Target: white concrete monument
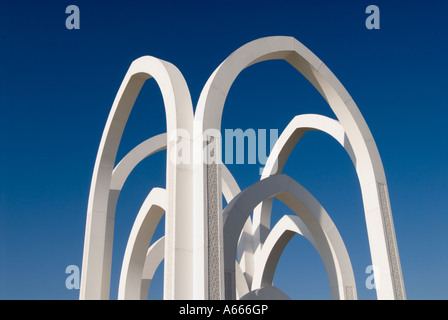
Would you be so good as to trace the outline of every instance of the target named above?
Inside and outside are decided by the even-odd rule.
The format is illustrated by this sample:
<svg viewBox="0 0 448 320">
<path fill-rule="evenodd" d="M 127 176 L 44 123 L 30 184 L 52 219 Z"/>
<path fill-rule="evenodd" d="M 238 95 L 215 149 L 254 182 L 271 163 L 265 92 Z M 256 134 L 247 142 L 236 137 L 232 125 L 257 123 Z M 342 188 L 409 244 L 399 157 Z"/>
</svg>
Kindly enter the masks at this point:
<svg viewBox="0 0 448 320">
<path fill-rule="evenodd" d="M 350 258 L 340 234 L 327 212 L 305 188 L 282 172 L 289 155 L 302 136 L 309 130 L 318 130 L 328 133 L 344 147 L 353 162 L 360 182 L 372 262 L 381 277 L 376 280 L 377 299 L 406 299 L 385 174 L 377 148 L 367 125 L 355 103 L 340 82 L 320 59 L 294 38 L 279 36 L 258 39 L 242 46 L 221 63 L 204 86 L 194 114 L 188 86 L 179 70 L 168 62 L 149 56 L 142 57 L 134 61 L 127 72 L 113 104 L 101 139 L 93 174 L 88 206 L 81 282 L 80 299 L 109 299 L 115 209 L 121 188 L 134 167 L 145 158 L 161 150 L 167 149 L 166 189 L 156 188 L 150 192 L 137 215 L 126 247 L 119 284 L 118 299 L 146 299 L 151 281 L 157 267 L 164 259 L 164 299 L 289 299 L 284 293 L 272 284 L 276 267 L 283 250 L 293 235 L 300 234 L 310 241 L 319 254 L 327 271 L 332 299 L 357 299 L 356 286 Z M 253 64 L 272 59 L 285 60 L 309 80 L 328 103 L 338 119 L 311 114 L 296 116 L 282 133 L 270 154 L 259 182 L 242 191 L 221 159 L 221 118 L 226 97 L 232 84 L 241 71 Z M 155 79 L 162 93 L 166 114 L 167 132 L 151 138 L 137 146 L 115 165 L 118 147 L 130 112 L 145 81 L 151 77 Z M 270 219 L 273 197 L 288 205 L 296 215 L 286 215 L 271 228 Z M 165 236 L 150 244 L 157 224 L 165 213 Z M 181 149 L 184 157 L 180 161 L 169 156 Z M 226 198 L 227 206 L 222 209 L 222 196 Z"/>
</svg>

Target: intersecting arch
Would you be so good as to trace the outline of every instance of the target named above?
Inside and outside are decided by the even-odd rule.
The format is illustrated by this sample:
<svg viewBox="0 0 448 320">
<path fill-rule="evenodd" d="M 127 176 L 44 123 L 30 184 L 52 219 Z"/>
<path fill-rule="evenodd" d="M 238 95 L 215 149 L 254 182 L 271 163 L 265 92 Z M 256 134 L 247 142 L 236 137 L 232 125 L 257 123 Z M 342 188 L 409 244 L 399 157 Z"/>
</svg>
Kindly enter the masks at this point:
<svg viewBox="0 0 448 320">
<path fill-rule="evenodd" d="M 313 235 L 299 217 L 294 215 L 284 215 L 275 225 L 269 233 L 258 260 L 254 275 L 252 288 L 261 288 L 269 286 L 273 286 L 273 280 L 277 265 L 282 254 L 286 246 L 295 234 L 303 235 L 322 256 L 321 249 Z M 357 299 L 357 296 L 354 276 L 349 256 L 343 244 L 342 239 L 337 233 L 337 230 L 332 230 L 337 236 L 329 237 L 329 244 L 335 259 L 337 273 L 345 273 L 345 277 L 351 281 L 346 281 L 345 286 L 340 287 L 338 298 L 352 300 Z M 322 207 L 321 211 L 325 212 Z"/>
<path fill-rule="evenodd" d="M 354 164 L 356 160 L 350 143 L 341 124 L 336 120 L 322 115 L 314 114 L 304 114 L 294 117 L 283 131 L 273 147 L 266 162 L 260 180 L 275 174 L 281 174 L 286 163 L 292 151 L 303 136 L 309 131 L 318 131 L 325 132 L 336 140 L 344 148 Z M 269 199 L 262 202 L 255 208 L 253 217 L 254 235 L 255 260 L 257 260 L 262 247 L 270 229 L 270 221 L 273 199 Z"/>
<path fill-rule="evenodd" d="M 245 189 L 227 205 L 224 211 L 224 228 L 223 232 L 224 244 L 224 269 L 226 280 L 226 299 L 235 299 L 235 259 L 238 237 L 247 218 L 260 202 L 270 198 L 275 197 L 284 203 L 294 211 L 300 219 L 304 235 L 311 241 L 318 251 L 327 271 L 332 299 L 345 299 L 348 287 L 350 292 L 355 292 L 355 282 L 351 265 L 344 243 L 336 227 L 326 212 L 314 197 L 304 188 L 294 180 L 286 175 L 282 174 L 272 176 L 262 180 Z M 257 289 L 257 286 L 263 285 L 262 281 L 263 275 L 255 278 L 251 289 Z M 256 269 L 260 268 L 258 264 Z"/>
<path fill-rule="evenodd" d="M 220 130 L 224 104 L 228 93 L 234 81 L 241 71 L 249 66 L 262 61 L 277 59 L 282 59 L 288 62 L 310 81 L 328 103 L 344 129 L 352 147 L 355 158 L 355 165 L 361 188 L 372 261 L 381 276 L 378 280 L 377 295 L 379 299 L 405 299 L 405 294 L 401 268 L 396 240 L 385 175 L 378 150 L 370 131 L 356 104 L 340 82 L 321 60 L 295 38 L 278 36 L 258 39 L 241 47 L 231 54 L 213 73 L 205 85 L 199 99 L 195 114 L 194 136 L 195 140 L 194 152 L 204 153 L 204 144 L 203 133 L 208 130 Z M 195 212 L 206 212 L 205 208 L 207 193 L 205 189 L 197 188 L 198 192 L 203 194 L 196 195 L 200 201 L 194 202 Z M 207 165 L 195 166 L 195 185 L 201 184 L 206 175 Z M 266 112 L 277 112 L 270 110 Z"/>
</svg>

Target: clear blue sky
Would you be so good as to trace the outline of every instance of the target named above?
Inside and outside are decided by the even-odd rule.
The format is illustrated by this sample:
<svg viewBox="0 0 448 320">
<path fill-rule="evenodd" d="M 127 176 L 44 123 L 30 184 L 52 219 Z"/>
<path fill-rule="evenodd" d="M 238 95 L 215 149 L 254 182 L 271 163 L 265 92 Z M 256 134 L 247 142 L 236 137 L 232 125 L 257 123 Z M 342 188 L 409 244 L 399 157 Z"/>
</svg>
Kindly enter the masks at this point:
<svg viewBox="0 0 448 320">
<path fill-rule="evenodd" d="M 448 43 L 446 17 L 448 5 L 445 1 L 322 1 L 85 1 L 2 1 L 0 8 L 0 299 L 78 299 L 79 290 L 65 289 L 66 265 L 81 265 L 89 188 L 97 150 L 108 114 L 118 88 L 131 62 L 140 56 L 151 55 L 173 63 L 185 76 L 195 105 L 203 86 L 213 71 L 229 54 L 242 45 L 260 37 L 276 35 L 293 36 L 315 53 L 337 76 L 354 99 L 368 123 L 379 149 L 387 177 L 406 290 L 409 299 L 447 299 L 448 235 L 448 160 L 446 123 L 448 114 L 446 99 Z M 365 287 L 366 267 L 371 264 L 359 185 L 351 161 L 340 146 L 324 134 L 310 133 L 297 145 L 284 171 L 302 184 L 322 203 L 338 227 L 350 254 L 361 299 L 374 299 L 376 294 Z M 240 75 L 229 93 L 223 118 L 223 129 L 283 129 L 294 116 L 303 113 L 317 113 L 334 117 L 329 107 L 304 78 L 284 62 L 270 61 L 251 67 Z M 123 189 L 117 208 L 111 292 L 111 298 L 116 298 L 121 261 L 133 220 L 150 189 L 165 184 L 164 152 L 145 160 L 132 174 Z M 275 284 L 294 299 L 329 299 L 329 290 L 324 267 L 317 254 L 305 240 L 296 236 L 288 246 L 278 266 Z M 117 160 L 141 141 L 166 130 L 161 94 L 154 82 L 148 82 L 142 90 L 124 133 Z M 259 165 L 230 167 L 242 189 L 257 181 Z M 371 4 L 380 7 L 380 30 L 367 30 L 365 8 Z M 66 30 L 66 6 L 76 4 L 81 12 L 79 30 Z M 160 299 L 162 273 L 159 269 L 149 297 Z M 274 208 L 274 219 L 288 211 L 277 202 Z"/>
</svg>

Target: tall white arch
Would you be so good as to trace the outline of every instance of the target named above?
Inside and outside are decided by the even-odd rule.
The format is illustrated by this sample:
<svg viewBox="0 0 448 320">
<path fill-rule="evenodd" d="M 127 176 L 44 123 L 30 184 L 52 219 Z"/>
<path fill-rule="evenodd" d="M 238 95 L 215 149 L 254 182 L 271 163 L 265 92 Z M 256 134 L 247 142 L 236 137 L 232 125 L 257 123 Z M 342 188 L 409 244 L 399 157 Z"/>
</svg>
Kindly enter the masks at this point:
<svg viewBox="0 0 448 320">
<path fill-rule="evenodd" d="M 136 99 L 145 81 L 150 78 L 154 78 L 161 90 L 166 111 L 167 131 L 170 135 L 180 129 L 192 134 L 193 110 L 188 87 L 182 75 L 176 67 L 170 63 L 150 56 L 146 56 L 133 61 L 119 89 L 111 109 L 101 140 L 93 173 L 88 205 L 84 249 L 80 295 L 80 299 L 108 299 L 110 287 L 110 276 L 114 223 L 114 212 L 108 210 L 108 204 L 111 199 L 110 194 L 111 179 L 118 148 L 127 120 Z M 192 297 L 192 264 L 192 194 L 189 194 L 192 189 L 192 176 L 191 161 L 187 164 L 176 164 L 171 162 L 167 156 L 167 182 L 166 187 L 169 199 L 166 223 L 165 286 L 164 299 L 187 299 Z M 168 154 L 173 150 L 177 150 L 178 144 L 177 138 L 168 142 Z"/>
<path fill-rule="evenodd" d="M 404 286 L 385 174 L 377 147 L 366 123 L 354 101 L 340 82 L 321 60 L 295 38 L 278 36 L 258 39 L 241 47 L 231 54 L 213 73 L 205 85 L 199 99 L 195 114 L 194 133 L 194 159 L 203 159 L 207 152 L 206 143 L 210 140 L 206 133 L 210 130 L 220 130 L 222 114 L 226 98 L 232 84 L 241 71 L 251 65 L 266 60 L 281 59 L 288 62 L 310 81 L 328 103 L 344 129 L 356 159 L 356 169 L 361 187 L 372 262 L 381 275 L 377 289 L 378 299 L 405 299 Z M 219 188 L 219 171 L 202 161 L 194 167 L 195 190 L 194 215 L 195 221 L 203 221 L 220 210 L 219 194 L 214 187 L 204 187 L 206 180 L 212 176 Z M 210 290 L 207 286 L 207 281 L 210 253 L 219 252 L 219 248 L 209 248 L 205 250 L 207 239 L 207 227 L 203 222 L 196 237 L 194 247 L 200 259 L 196 258 L 195 277 L 203 292 L 195 295 L 199 298 L 207 297 Z M 217 138 L 214 145 L 221 151 L 221 141 Z M 220 290 L 218 286 L 212 290 Z M 210 196 L 215 197 L 212 202 Z"/>
</svg>

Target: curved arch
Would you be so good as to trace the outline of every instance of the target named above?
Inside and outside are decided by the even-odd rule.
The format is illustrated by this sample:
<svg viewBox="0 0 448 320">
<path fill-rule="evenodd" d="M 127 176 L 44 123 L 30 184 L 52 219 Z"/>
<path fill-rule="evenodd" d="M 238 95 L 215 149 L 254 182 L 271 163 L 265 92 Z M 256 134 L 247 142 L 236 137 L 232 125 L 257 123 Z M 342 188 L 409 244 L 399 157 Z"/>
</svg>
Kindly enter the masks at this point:
<svg viewBox="0 0 448 320">
<path fill-rule="evenodd" d="M 163 236 L 152 244 L 149 248 L 147 252 L 143 268 L 141 287 L 140 300 L 146 300 L 148 295 L 149 289 L 154 275 L 158 267 L 164 258 L 165 242 L 164 236 Z"/>
<path fill-rule="evenodd" d="M 127 120 L 136 99 L 145 81 L 153 77 L 160 88 L 163 98 L 166 114 L 167 132 L 171 133 L 181 129 L 192 134 L 193 110 L 190 95 L 186 82 L 179 70 L 171 63 L 149 56 L 144 56 L 134 61 L 127 72 L 114 100 L 101 140 L 93 172 L 88 205 L 81 282 L 80 299 L 108 299 L 109 295 L 112 250 L 114 223 L 114 213 L 108 210 L 108 203 L 115 197 L 110 195 L 111 178 L 118 148 Z M 166 256 L 165 271 L 167 289 L 165 299 L 191 298 L 192 278 L 191 274 L 184 274 L 190 270 L 182 266 L 186 264 L 192 264 L 192 254 L 181 254 L 182 258 L 174 258 L 175 251 L 192 252 L 192 228 L 186 227 L 191 224 L 192 195 L 177 196 L 180 192 L 184 195 L 192 190 L 192 173 L 191 164 L 175 164 L 167 160 L 167 183 L 166 188 L 170 200 L 166 226 L 168 235 L 166 242 L 168 255 Z M 168 142 L 168 153 L 172 149 L 177 150 L 178 145 L 177 138 Z M 183 231 L 174 236 L 176 230 L 182 227 Z M 178 210 L 182 210 L 182 214 L 178 214 Z M 174 294 L 179 292 L 180 296 Z"/>
<path fill-rule="evenodd" d="M 235 299 L 234 281 L 235 277 L 234 262 L 238 237 L 245 221 L 252 211 L 261 201 L 273 197 L 277 198 L 291 208 L 297 215 L 309 231 L 323 261 L 326 268 L 330 284 L 331 295 L 333 299 L 344 299 L 345 295 L 344 288 L 349 287 L 354 289 L 355 285 L 353 274 L 347 253 L 343 242 L 333 222 L 325 211 L 311 194 L 297 182 L 285 174 L 271 176 L 256 183 L 244 190 L 228 204 L 224 211 L 224 228 L 223 232 L 224 244 L 224 263 L 226 282 L 226 299 Z"/>
<path fill-rule="evenodd" d="M 167 193 L 165 189 L 157 188 L 153 188 L 145 200 L 135 220 L 129 237 L 124 256 L 120 278 L 118 294 L 118 299 L 140 299 L 142 291 L 142 277 L 146 255 L 153 235 L 156 228 L 168 205 Z"/>
<path fill-rule="evenodd" d="M 332 137 L 344 147 L 356 167 L 356 159 L 350 143 L 340 122 L 334 119 L 322 115 L 314 114 L 303 114 L 294 117 L 281 134 L 271 151 L 262 172 L 261 179 L 263 179 L 274 174 L 281 173 L 286 162 L 295 146 L 307 131 L 321 131 L 326 133 Z"/>
<path fill-rule="evenodd" d="M 111 190 L 121 190 L 125 182 L 130 174 L 134 169 L 141 161 L 147 157 L 151 156 L 153 154 L 166 149 L 167 147 L 167 133 L 162 133 L 146 140 L 141 143 L 135 147 L 127 154 L 123 158 L 115 167 L 113 170 L 112 175 L 110 187 Z"/>
<path fill-rule="evenodd" d="M 392 216 L 385 175 L 378 150 L 369 129 L 356 104 L 340 82 L 321 60 L 302 44 L 292 37 L 285 37 L 279 36 L 257 39 L 241 47 L 231 54 L 213 73 L 205 85 L 199 99 L 195 114 L 194 137 L 194 145 L 195 157 L 203 160 L 204 148 L 204 132 L 211 129 L 220 130 L 223 109 L 226 98 L 232 84 L 241 71 L 251 65 L 266 60 L 281 59 L 288 62 L 310 81 L 328 103 L 343 127 L 353 148 L 353 152 L 356 158 L 356 169 L 360 183 L 363 200 L 372 261 L 382 275 L 377 290 L 378 299 L 405 299 L 405 293 Z M 207 210 L 205 201 L 207 192 L 205 188 L 195 187 L 197 201 L 194 210 L 199 215 L 204 216 Z M 195 166 L 195 183 L 202 185 L 207 171 L 207 164 Z M 218 176 L 215 181 L 221 181 Z"/>
<path fill-rule="evenodd" d="M 290 215 L 284 215 L 277 223 L 268 235 L 262 250 L 261 256 L 257 264 L 257 268 L 254 275 L 253 288 L 260 288 L 273 285 L 274 274 L 279 260 L 286 246 L 295 234 L 299 234 L 303 236 L 319 251 L 320 249 L 313 236 L 305 225 L 298 216 Z M 329 241 L 331 249 L 337 261 L 337 271 L 347 273 L 346 277 L 351 280 L 353 286 L 344 286 L 344 295 L 340 298 L 345 299 L 357 299 L 355 280 L 351 263 L 346 249 L 340 236 L 336 235 L 332 240 L 337 241 L 342 245 L 337 245 L 335 250 L 333 241 Z M 320 208 L 321 212 L 325 212 L 324 208 Z"/>
<path fill-rule="evenodd" d="M 332 137 L 342 145 L 352 160 L 356 167 L 356 159 L 349 141 L 342 126 L 338 121 L 325 116 L 314 114 L 303 114 L 293 118 L 281 134 L 271 151 L 267 160 L 260 179 L 263 179 L 272 175 L 282 173 L 284 167 L 291 153 L 301 138 L 309 131 L 321 131 L 326 133 Z M 259 204 L 255 209 L 253 217 L 254 231 L 254 236 L 255 260 L 257 259 L 270 228 L 270 221 L 272 205 L 272 199 L 269 199 Z"/>
<path fill-rule="evenodd" d="M 308 240 L 309 240 L 316 250 L 320 250 L 317 246 L 314 238 L 308 230 L 308 229 L 297 216 L 288 215 L 284 215 L 275 225 L 270 231 L 263 247 L 261 256 L 258 261 L 254 277 L 254 288 L 261 288 L 267 286 L 272 285 L 277 264 L 286 246 L 295 234 L 299 234 L 303 236 Z"/>
</svg>

